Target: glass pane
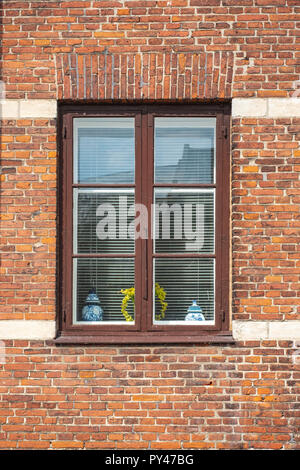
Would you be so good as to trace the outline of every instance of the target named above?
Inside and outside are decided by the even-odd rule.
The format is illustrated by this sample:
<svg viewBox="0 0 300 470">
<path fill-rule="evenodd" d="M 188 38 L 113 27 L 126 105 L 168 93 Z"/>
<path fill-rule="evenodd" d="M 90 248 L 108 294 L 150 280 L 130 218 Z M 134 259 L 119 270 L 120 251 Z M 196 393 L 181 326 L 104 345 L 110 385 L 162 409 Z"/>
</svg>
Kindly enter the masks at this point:
<svg viewBox="0 0 300 470">
<path fill-rule="evenodd" d="M 74 166 L 74 181 L 80 183 L 134 183 L 135 146 L 134 129 L 134 118 L 127 118 L 80 118 L 74 120 L 74 149 L 75 153 Z"/>
<path fill-rule="evenodd" d="M 156 189 L 154 195 L 154 238 L 155 252 L 160 253 L 182 253 L 186 252 L 195 253 L 214 253 L 214 190 L 174 189 Z"/>
<path fill-rule="evenodd" d="M 209 184 L 214 182 L 215 124 L 215 118 L 209 118 L 170 117 L 166 118 L 155 118 L 155 183 L 204 183 Z"/>
<path fill-rule="evenodd" d="M 93 321 L 126 322 L 126 318 L 122 312 L 122 301 L 127 293 L 121 293 L 121 290 L 134 288 L 134 259 L 88 259 L 74 259 L 74 293 L 75 321 Z M 125 309 L 128 321 L 134 320 L 134 305 L 132 299 L 132 295 L 135 291 L 130 290 L 129 295 L 128 303 Z M 99 300 L 90 295 L 91 300 L 90 304 L 99 306 L 102 310 L 99 316 L 99 309 L 91 312 L 83 311 L 84 307 L 89 303 L 88 297 L 92 290 Z"/>
<path fill-rule="evenodd" d="M 74 192 L 74 235 L 78 234 L 74 238 L 74 252 L 87 254 L 94 253 L 134 253 L 134 241 L 130 236 L 129 224 L 134 220 L 134 216 L 128 216 L 128 210 L 134 205 L 134 194 L 133 190 L 111 189 L 81 189 L 79 190 L 75 189 Z"/>
<path fill-rule="evenodd" d="M 205 321 L 214 321 L 214 259 L 193 259 L 189 258 L 181 259 L 169 258 L 167 259 L 156 259 L 154 265 L 154 271 L 155 275 L 154 282 L 156 292 L 155 294 L 154 311 L 155 321 L 179 322 L 183 322 L 187 324 L 189 320 L 185 319 L 189 309 L 195 300 L 203 316 Z M 164 289 L 165 297 L 163 301 L 167 303 L 164 319 L 161 317 L 163 307 L 162 302 L 159 298 L 159 289 Z M 201 325 L 202 321 L 192 320 L 192 322 Z"/>
</svg>

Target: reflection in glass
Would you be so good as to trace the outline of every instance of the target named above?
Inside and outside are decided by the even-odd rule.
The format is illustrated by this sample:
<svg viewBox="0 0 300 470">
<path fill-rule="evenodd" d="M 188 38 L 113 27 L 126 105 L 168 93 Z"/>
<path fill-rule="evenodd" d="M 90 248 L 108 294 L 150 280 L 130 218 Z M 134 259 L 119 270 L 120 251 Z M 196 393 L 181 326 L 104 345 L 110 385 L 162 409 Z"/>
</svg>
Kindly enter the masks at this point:
<svg viewBox="0 0 300 470">
<path fill-rule="evenodd" d="M 215 118 L 209 118 L 170 117 L 166 118 L 155 118 L 155 183 L 198 183 L 209 184 L 214 183 L 215 137 Z"/>
<path fill-rule="evenodd" d="M 121 290 L 134 287 L 134 259 L 100 259 L 84 258 L 84 259 L 74 259 L 74 284 L 76 287 L 74 294 L 74 306 L 76 306 L 75 318 L 75 322 L 82 321 L 82 311 L 89 293 L 92 289 L 98 297 L 103 311 L 103 321 L 115 322 L 119 321 L 126 322 L 121 310 L 122 302 L 124 296 L 121 292 Z M 128 302 L 127 309 L 129 315 L 134 319 L 134 310 L 132 302 Z"/>
<path fill-rule="evenodd" d="M 189 308 L 195 299 L 197 304 L 201 309 L 206 321 L 214 321 L 214 259 L 203 259 L 187 258 L 181 259 L 171 258 L 163 259 L 156 259 L 154 265 L 154 282 L 159 284 L 167 294 L 165 300 L 168 304 L 163 321 L 171 322 L 184 321 Z M 154 315 L 160 314 L 161 306 L 159 300 L 156 295 L 154 304 L 155 310 Z"/>
<path fill-rule="evenodd" d="M 134 183 L 135 144 L 134 129 L 134 118 L 78 118 L 74 120 L 74 149 L 75 153 L 74 170 L 74 179 L 76 183 Z"/>
</svg>

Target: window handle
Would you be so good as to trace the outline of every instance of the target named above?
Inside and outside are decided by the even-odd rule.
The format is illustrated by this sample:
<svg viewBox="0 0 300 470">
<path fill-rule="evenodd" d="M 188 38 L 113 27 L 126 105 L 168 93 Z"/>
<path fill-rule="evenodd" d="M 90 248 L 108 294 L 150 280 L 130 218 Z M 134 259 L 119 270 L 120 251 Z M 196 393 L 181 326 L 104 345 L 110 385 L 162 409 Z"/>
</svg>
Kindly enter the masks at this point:
<svg viewBox="0 0 300 470">
<path fill-rule="evenodd" d="M 144 300 L 148 300 L 148 236 L 145 240 L 145 248 L 146 252 L 145 259 L 145 278 L 144 295 Z"/>
</svg>

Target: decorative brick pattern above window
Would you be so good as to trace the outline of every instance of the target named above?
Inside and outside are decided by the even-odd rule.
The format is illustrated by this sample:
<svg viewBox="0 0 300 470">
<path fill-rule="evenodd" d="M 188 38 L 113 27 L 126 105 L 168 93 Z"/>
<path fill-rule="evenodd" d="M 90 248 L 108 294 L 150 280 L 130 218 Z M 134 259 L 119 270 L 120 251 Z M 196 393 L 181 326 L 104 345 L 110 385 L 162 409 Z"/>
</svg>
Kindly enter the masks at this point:
<svg viewBox="0 0 300 470">
<path fill-rule="evenodd" d="M 58 99 L 104 99 L 108 100 L 125 99 L 149 99 L 154 100 L 171 99 L 193 99 L 228 98 L 232 96 L 233 63 L 234 57 L 232 52 L 223 51 L 212 53 L 196 52 L 174 53 L 147 53 L 115 54 L 107 53 L 77 54 L 73 53 L 57 55 L 56 60 L 58 92 Z"/>
</svg>

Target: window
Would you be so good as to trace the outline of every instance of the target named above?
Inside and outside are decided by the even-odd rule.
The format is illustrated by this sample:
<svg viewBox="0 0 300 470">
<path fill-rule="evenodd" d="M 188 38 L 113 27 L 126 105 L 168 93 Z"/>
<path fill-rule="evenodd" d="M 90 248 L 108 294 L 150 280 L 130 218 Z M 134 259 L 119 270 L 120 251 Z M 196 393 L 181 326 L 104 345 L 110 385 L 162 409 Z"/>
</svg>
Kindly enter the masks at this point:
<svg viewBox="0 0 300 470">
<path fill-rule="evenodd" d="M 64 104 L 60 107 L 61 148 L 60 159 L 60 228 L 59 297 L 60 315 L 57 341 L 64 343 L 147 343 L 226 342 L 231 340 L 229 329 L 229 223 L 230 174 L 228 129 L 230 120 L 230 107 L 228 103 L 177 105 L 102 105 L 76 106 Z"/>
</svg>

